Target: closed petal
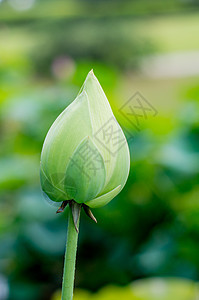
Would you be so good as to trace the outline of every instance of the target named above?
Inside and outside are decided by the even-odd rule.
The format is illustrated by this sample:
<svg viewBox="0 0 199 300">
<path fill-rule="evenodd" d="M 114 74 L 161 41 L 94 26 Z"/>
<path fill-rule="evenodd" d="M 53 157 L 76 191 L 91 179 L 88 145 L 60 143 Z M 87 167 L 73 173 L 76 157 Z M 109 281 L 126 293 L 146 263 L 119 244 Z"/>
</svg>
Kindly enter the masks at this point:
<svg viewBox="0 0 199 300">
<path fill-rule="evenodd" d="M 79 203 L 88 203 L 92 207 L 96 207 L 101 206 L 109 202 L 113 197 L 119 193 L 125 184 L 129 173 L 130 161 L 129 151 L 127 142 L 122 130 L 114 116 L 108 101 L 102 88 L 92 71 L 88 75 L 78 96 L 63 112 L 54 122 L 49 131 L 44 142 L 41 157 L 41 183 L 44 191 L 53 201 L 61 201 L 73 199 Z M 90 149 L 91 153 L 85 158 L 85 153 L 81 149 Z M 99 201 L 99 204 L 95 203 Z"/>
<path fill-rule="evenodd" d="M 62 113 L 55 121 L 51 127 L 45 139 L 42 151 L 41 158 L 41 167 L 45 173 L 50 182 L 59 189 L 63 189 L 63 181 L 69 160 L 75 150 L 81 141 L 87 136 L 92 134 L 92 130 L 87 96 L 85 92 L 82 92 Z"/>
<path fill-rule="evenodd" d="M 71 199 L 69 195 L 66 192 L 66 190 L 59 188 L 58 188 L 52 183 L 51 179 L 48 178 L 42 168 L 40 168 L 40 179 L 42 188 L 45 194 L 53 201 L 57 202 L 61 202 L 66 200 L 70 200 Z M 65 186 L 61 187 L 64 188 L 64 187 Z"/>
<path fill-rule="evenodd" d="M 124 186 L 127 180 L 129 172 L 130 166 L 130 155 L 128 145 L 122 131 L 121 130 L 121 134 L 123 137 L 123 142 L 117 152 L 114 161 L 113 158 L 110 165 L 109 163 L 109 171 L 111 174 L 111 176 L 109 180 L 106 184 L 102 192 L 103 194 L 108 192 L 110 191 L 120 184 L 121 186 L 121 191 Z"/>
<path fill-rule="evenodd" d="M 119 193 L 121 189 L 121 185 L 120 185 L 111 191 L 105 194 L 94 199 L 87 202 L 86 201 L 86 205 L 87 205 L 92 208 L 97 208 L 103 206 L 107 204 Z"/>
<path fill-rule="evenodd" d="M 91 123 L 93 131 L 93 138 L 101 154 L 104 159 L 106 170 L 106 180 L 104 188 L 101 194 L 109 192 L 113 189 L 119 185 L 121 185 L 121 190 L 125 184 L 128 177 L 130 165 L 130 158 L 128 145 L 126 139 L 120 126 L 114 116 L 107 98 L 102 88 L 97 79 L 91 70 L 88 75 L 85 81 L 83 86 L 83 90 L 87 93 L 88 97 L 89 108 L 91 117 Z"/>
<path fill-rule="evenodd" d="M 103 188 L 105 182 L 106 176 L 105 167 L 103 159 L 100 153 L 90 137 L 86 137 L 78 146 L 71 157 L 66 172 L 66 179 L 65 186 L 69 185 L 71 188 L 71 181 L 73 184 L 71 192 L 67 189 L 67 194 L 78 203 L 83 203 L 87 201 L 96 197 L 100 192 Z"/>
</svg>

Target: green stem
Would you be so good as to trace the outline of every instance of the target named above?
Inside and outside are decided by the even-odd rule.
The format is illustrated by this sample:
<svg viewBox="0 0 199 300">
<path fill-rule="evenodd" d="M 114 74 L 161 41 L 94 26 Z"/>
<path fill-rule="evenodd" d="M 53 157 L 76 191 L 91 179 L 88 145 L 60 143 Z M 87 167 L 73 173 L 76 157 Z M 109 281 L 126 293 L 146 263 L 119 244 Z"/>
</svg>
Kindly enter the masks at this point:
<svg viewBox="0 0 199 300">
<path fill-rule="evenodd" d="M 78 234 L 75 228 L 72 214 L 72 210 L 70 206 L 69 208 L 69 212 L 68 229 L 66 247 L 65 257 L 64 268 L 63 276 L 62 291 L 62 300 L 72 300 L 73 298 L 74 281 L 75 273 L 76 256 L 77 248 Z"/>
</svg>

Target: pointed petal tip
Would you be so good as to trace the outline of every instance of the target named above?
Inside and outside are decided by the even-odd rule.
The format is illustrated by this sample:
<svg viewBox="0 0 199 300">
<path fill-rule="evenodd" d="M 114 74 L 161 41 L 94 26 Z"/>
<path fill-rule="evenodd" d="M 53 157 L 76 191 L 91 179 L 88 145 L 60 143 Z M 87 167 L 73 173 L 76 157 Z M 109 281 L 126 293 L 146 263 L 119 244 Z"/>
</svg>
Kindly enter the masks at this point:
<svg viewBox="0 0 199 300">
<path fill-rule="evenodd" d="M 94 73 L 93 69 L 91 69 L 88 74 L 86 79 L 90 78 L 93 79 L 97 79 Z"/>
<path fill-rule="evenodd" d="M 94 75 L 94 72 L 92 68 L 89 72 L 90 75 Z"/>
</svg>

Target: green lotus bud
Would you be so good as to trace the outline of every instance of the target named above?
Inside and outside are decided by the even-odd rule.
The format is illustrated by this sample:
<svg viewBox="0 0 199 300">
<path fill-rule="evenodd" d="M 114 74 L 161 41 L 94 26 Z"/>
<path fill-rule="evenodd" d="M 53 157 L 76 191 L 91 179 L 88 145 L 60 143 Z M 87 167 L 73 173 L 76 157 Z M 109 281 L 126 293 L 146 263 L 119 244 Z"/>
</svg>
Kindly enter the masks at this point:
<svg viewBox="0 0 199 300">
<path fill-rule="evenodd" d="M 122 130 L 119 125 L 114 116 L 108 101 L 97 79 L 92 71 L 90 71 L 76 99 L 60 114 L 51 127 L 44 142 L 41 157 L 41 183 L 43 191 L 47 194 L 50 199 L 54 201 L 60 201 L 73 200 L 79 204 L 83 203 L 90 207 L 99 207 L 105 205 L 110 201 L 121 191 L 125 184 L 129 173 L 130 161 L 129 151 L 127 142 Z"/>
</svg>

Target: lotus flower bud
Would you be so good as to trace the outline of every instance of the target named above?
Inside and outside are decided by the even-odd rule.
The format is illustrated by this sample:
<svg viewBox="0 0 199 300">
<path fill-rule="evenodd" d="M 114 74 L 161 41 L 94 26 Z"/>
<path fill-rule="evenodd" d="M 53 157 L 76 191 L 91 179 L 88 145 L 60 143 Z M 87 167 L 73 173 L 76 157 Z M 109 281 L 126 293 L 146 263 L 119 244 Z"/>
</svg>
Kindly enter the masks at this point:
<svg viewBox="0 0 199 300">
<path fill-rule="evenodd" d="M 44 142 L 41 157 L 41 169 L 40 167 L 41 185 L 43 190 L 51 200 L 56 201 L 74 200 L 76 203 L 85 204 L 90 207 L 101 207 L 109 202 L 121 191 L 125 184 L 129 173 L 130 161 L 129 151 L 127 142 L 122 130 L 119 125 L 114 116 L 108 101 L 97 79 L 92 71 L 90 71 L 76 99 L 60 114 L 51 127 Z"/>
</svg>

